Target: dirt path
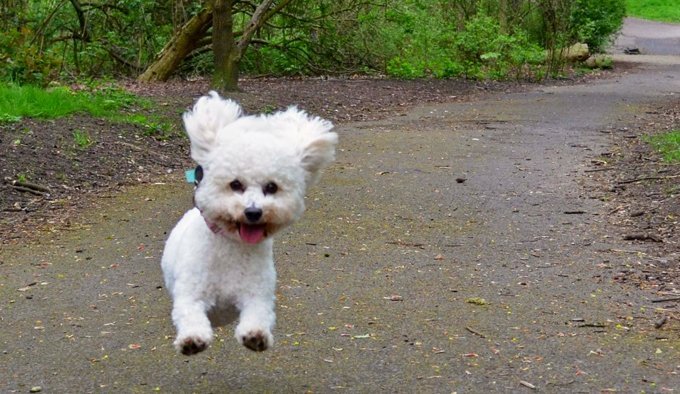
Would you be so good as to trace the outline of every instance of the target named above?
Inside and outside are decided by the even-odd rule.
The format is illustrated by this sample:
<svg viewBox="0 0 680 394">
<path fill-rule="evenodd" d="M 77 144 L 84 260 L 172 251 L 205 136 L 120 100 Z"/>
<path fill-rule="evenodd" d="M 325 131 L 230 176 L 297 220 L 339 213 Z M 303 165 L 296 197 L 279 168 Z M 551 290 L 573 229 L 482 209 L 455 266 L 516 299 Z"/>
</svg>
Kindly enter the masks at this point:
<svg viewBox="0 0 680 394">
<path fill-rule="evenodd" d="M 663 392 L 680 387 L 680 340 L 678 322 L 673 320 L 658 329 L 653 326 L 670 303 L 654 303 L 652 294 L 619 285 L 606 273 L 637 266 L 641 246 L 612 237 L 606 226 L 604 202 L 590 198 L 583 187 L 591 161 L 609 148 L 611 134 L 632 121 L 647 104 L 678 99 L 680 65 L 677 58 L 668 64 L 641 66 L 636 72 L 580 86 L 541 88 L 525 93 L 503 94 L 474 102 L 432 105 L 383 121 L 357 123 L 337 128 L 341 138 L 338 160 L 309 198 L 306 217 L 278 240 L 276 249 L 279 274 L 277 344 L 273 350 L 258 355 L 236 345 L 231 326 L 220 332 L 215 347 L 192 358 L 174 354 L 169 300 L 162 285 L 159 261 L 166 233 L 189 205 L 191 189 L 180 182 L 134 188 L 83 214 L 82 225 L 70 231 L 46 235 L 35 243 L 4 246 L 0 253 L 0 392 L 27 392 L 38 385 L 43 392 L 331 392 L 515 392 L 540 390 L 548 392 Z"/>
</svg>

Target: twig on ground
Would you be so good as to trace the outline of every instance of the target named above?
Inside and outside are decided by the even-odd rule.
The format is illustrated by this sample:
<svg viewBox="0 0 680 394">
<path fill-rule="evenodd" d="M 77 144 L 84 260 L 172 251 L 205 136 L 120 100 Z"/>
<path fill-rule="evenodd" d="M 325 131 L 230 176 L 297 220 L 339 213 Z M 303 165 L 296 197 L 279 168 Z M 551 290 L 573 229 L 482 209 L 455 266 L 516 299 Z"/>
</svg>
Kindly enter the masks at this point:
<svg viewBox="0 0 680 394">
<path fill-rule="evenodd" d="M 23 192 L 31 193 L 32 194 L 41 196 L 47 193 L 50 193 L 50 189 L 44 186 L 29 182 L 16 180 L 12 180 L 8 178 L 5 178 L 5 182 L 18 191 Z"/>
<path fill-rule="evenodd" d="M 24 192 L 39 196 L 43 196 L 44 194 L 43 192 L 30 188 L 16 185 L 12 185 L 12 187 L 16 190 L 20 192 Z"/>
<path fill-rule="evenodd" d="M 415 247 L 419 248 L 424 249 L 425 245 L 422 243 L 418 243 L 404 242 L 399 240 L 397 241 L 391 241 L 385 242 L 388 244 L 402 246 L 411 247 Z"/>
<path fill-rule="evenodd" d="M 669 298 L 653 299 L 651 301 L 652 303 L 671 302 L 676 301 L 680 301 L 680 297 L 671 297 L 673 298 Z"/>
<path fill-rule="evenodd" d="M 643 177 L 627 180 L 625 180 L 617 182 L 619 184 L 626 184 L 638 182 L 646 180 L 663 180 L 672 179 L 680 177 L 680 175 L 673 175 L 669 176 L 655 176 Z"/>
<path fill-rule="evenodd" d="M 465 329 L 473 334 L 474 334 L 482 338 L 486 339 L 486 335 L 483 334 L 479 332 L 468 326 L 466 326 Z"/>
<path fill-rule="evenodd" d="M 609 168 L 604 168 L 590 169 L 584 170 L 585 173 L 600 172 L 613 170 L 615 168 L 607 167 Z"/>
<path fill-rule="evenodd" d="M 663 242 L 663 239 L 655 235 L 647 234 L 629 234 L 623 236 L 624 241 L 625 240 L 635 240 L 642 241 Z"/>
</svg>

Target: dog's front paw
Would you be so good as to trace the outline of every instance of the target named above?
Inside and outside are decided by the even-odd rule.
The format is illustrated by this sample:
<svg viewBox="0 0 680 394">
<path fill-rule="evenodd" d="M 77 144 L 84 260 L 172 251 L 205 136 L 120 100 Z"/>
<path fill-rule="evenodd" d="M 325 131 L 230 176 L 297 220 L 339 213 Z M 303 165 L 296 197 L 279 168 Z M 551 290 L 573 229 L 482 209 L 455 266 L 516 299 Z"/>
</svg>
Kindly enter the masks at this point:
<svg viewBox="0 0 680 394">
<path fill-rule="evenodd" d="M 238 339 L 240 343 L 249 349 L 255 351 L 263 351 L 269 349 L 273 344 L 273 337 L 271 333 L 267 331 L 263 330 L 252 330 L 243 335 L 239 335 Z"/>
<path fill-rule="evenodd" d="M 201 352 L 205 350 L 211 342 L 210 337 L 203 337 L 194 335 L 190 336 L 179 337 L 175 340 L 174 345 L 176 349 L 180 352 L 185 355 L 193 355 Z"/>
<path fill-rule="evenodd" d="M 177 342 L 176 342 L 175 346 L 182 354 L 187 355 L 193 355 L 199 353 L 203 351 L 207 348 L 208 344 L 204 341 L 198 338 L 189 337 Z"/>
</svg>

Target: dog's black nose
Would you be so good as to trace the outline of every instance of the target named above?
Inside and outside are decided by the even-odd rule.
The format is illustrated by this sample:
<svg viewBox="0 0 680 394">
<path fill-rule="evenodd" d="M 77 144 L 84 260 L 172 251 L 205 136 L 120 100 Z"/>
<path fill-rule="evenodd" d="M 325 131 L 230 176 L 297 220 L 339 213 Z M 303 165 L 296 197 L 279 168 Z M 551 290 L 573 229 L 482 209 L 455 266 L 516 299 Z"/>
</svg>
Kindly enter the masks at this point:
<svg viewBox="0 0 680 394">
<path fill-rule="evenodd" d="M 244 212 L 247 220 L 252 223 L 259 221 L 262 216 L 263 212 L 262 209 L 254 207 L 247 207 Z"/>
</svg>

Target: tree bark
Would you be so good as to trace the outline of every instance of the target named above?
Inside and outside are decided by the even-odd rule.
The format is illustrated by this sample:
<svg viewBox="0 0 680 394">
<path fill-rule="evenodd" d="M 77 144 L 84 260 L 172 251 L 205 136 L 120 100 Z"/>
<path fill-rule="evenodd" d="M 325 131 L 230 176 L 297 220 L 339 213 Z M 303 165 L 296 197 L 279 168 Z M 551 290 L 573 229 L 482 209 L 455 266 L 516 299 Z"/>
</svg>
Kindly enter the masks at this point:
<svg viewBox="0 0 680 394">
<path fill-rule="evenodd" d="M 196 49 L 196 45 L 205 34 L 207 29 L 210 25 L 213 9 L 212 4 L 208 3 L 198 14 L 193 17 L 177 32 L 163 49 L 152 64 L 138 77 L 138 81 L 145 82 L 166 81 L 178 67 L 186 56 Z"/>
<path fill-rule="evenodd" d="M 198 14 L 192 18 L 178 31 L 164 48 L 156 59 L 137 79 L 141 82 L 164 81 L 168 79 L 185 58 L 193 51 L 198 48 L 202 38 L 206 35 L 208 29 L 212 24 L 212 47 L 214 56 L 215 66 L 212 83 L 212 88 L 221 91 L 229 91 L 238 90 L 239 64 L 248 46 L 251 42 L 255 34 L 270 18 L 294 0 L 282 0 L 272 9 L 273 0 L 264 0 L 259 3 L 237 41 L 233 29 L 233 6 L 236 0 L 213 0 L 207 2 L 206 7 Z"/>
<path fill-rule="evenodd" d="M 232 10 L 233 0 L 216 0 L 213 16 L 213 51 L 215 63 L 215 69 L 212 82 L 212 88 L 221 91 L 234 91 L 238 89 L 239 64 L 256 31 L 276 12 L 291 1 L 285 0 L 272 11 L 268 11 L 274 0 L 264 0 L 259 4 L 238 40 L 234 40 L 233 29 Z"/>
<path fill-rule="evenodd" d="M 212 21 L 213 26 L 212 33 L 212 46 L 214 58 L 214 71 L 212 83 L 212 87 L 220 91 L 231 91 L 238 90 L 238 63 L 241 57 L 237 55 L 237 50 L 234 38 L 232 12 L 233 0 L 216 0 L 214 6 Z"/>
</svg>

